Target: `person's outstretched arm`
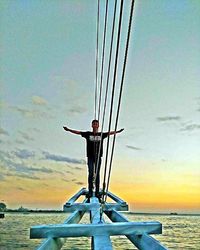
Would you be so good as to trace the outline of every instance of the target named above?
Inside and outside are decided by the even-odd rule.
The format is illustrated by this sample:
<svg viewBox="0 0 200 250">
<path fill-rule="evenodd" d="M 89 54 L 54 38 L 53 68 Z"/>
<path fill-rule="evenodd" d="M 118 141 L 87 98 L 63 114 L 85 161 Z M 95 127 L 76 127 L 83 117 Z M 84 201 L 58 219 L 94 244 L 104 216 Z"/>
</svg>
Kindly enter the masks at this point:
<svg viewBox="0 0 200 250">
<path fill-rule="evenodd" d="M 70 132 L 74 134 L 80 135 L 81 133 L 81 131 L 71 129 L 65 126 L 63 126 L 63 129 L 68 132 Z"/>
<path fill-rule="evenodd" d="M 113 135 L 119 133 L 121 133 L 124 129 L 125 128 L 121 129 L 117 131 L 111 131 L 110 130 L 109 135 Z"/>
</svg>

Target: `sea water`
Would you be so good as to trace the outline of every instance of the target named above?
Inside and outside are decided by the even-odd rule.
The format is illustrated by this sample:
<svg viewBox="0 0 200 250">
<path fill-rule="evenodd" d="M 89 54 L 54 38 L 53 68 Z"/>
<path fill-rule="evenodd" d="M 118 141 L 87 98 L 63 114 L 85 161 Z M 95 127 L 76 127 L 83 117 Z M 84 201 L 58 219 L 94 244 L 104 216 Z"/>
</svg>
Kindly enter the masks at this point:
<svg viewBox="0 0 200 250">
<path fill-rule="evenodd" d="M 30 213 L 26 214 L 20 213 L 6 213 L 4 219 L 0 219 L 0 250 L 29 249 L 36 249 L 43 240 L 37 240 L 29 238 L 31 226 L 45 224 L 53 224 L 62 223 L 67 218 L 69 214 L 63 213 Z M 159 240 L 167 249 L 200 250 L 200 216 L 194 216 L 190 215 L 186 216 L 176 215 L 139 215 L 127 213 L 123 214 L 131 221 L 158 221 L 162 223 L 163 227 L 163 231 L 162 235 L 152 235 L 155 239 Z M 62 249 L 83 250 L 90 249 L 91 245 L 91 239 L 86 237 L 82 237 L 80 238 L 68 238 Z M 124 236 L 113 236 L 111 237 L 113 249 L 120 250 L 127 250 L 138 249 Z M 88 223 L 89 219 L 89 215 L 86 213 L 80 223 Z"/>
</svg>

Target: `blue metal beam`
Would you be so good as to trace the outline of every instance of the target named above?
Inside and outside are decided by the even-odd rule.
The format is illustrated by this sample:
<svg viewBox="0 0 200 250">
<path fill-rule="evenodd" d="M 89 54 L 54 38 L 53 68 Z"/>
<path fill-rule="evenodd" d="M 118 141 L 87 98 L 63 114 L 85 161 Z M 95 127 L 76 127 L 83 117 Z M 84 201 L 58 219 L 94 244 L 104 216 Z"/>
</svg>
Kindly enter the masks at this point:
<svg viewBox="0 0 200 250">
<path fill-rule="evenodd" d="M 126 235 L 127 238 L 140 250 L 150 250 L 148 249 L 155 250 L 166 250 L 168 249 L 161 245 L 161 243 L 145 233 L 143 233 L 140 235 L 134 234 L 130 235 Z M 128 222 L 128 219 L 117 211 L 113 210 L 114 211 L 106 211 L 105 213 L 112 221 L 117 222 Z M 162 234 L 162 231 L 161 232 Z"/>
<path fill-rule="evenodd" d="M 30 232 L 30 238 L 46 238 L 51 237 L 55 238 L 60 237 L 83 237 L 81 236 L 89 237 L 99 235 L 132 235 L 130 234 L 138 235 L 142 235 L 143 233 L 152 234 L 160 234 L 162 231 L 162 227 L 161 223 L 157 222 L 115 222 L 117 223 L 107 224 L 63 224 L 45 225 L 35 226 L 31 227 Z"/>
</svg>

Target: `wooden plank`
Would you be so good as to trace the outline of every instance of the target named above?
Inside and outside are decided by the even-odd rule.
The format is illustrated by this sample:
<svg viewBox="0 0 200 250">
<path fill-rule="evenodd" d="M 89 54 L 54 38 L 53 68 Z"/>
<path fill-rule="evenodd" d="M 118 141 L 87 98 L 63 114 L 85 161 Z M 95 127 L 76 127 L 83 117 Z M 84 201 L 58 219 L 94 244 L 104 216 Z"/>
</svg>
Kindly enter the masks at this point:
<svg viewBox="0 0 200 250">
<path fill-rule="evenodd" d="M 134 234 L 130 235 L 126 235 L 126 236 L 138 249 L 143 250 L 150 250 L 148 249 L 155 250 L 166 250 L 168 249 L 161 245 L 161 243 L 145 233 L 141 234 L 143 235 L 136 235 Z M 116 211 L 106 211 L 105 213 L 112 221 L 117 222 L 128 222 L 128 219 L 124 216 Z"/>
<path fill-rule="evenodd" d="M 111 250 L 113 249 L 111 239 L 110 241 L 110 237 L 105 235 L 103 236 L 99 235 L 101 236 L 96 236 L 92 237 L 92 245 L 91 249 L 94 250 Z"/>
<path fill-rule="evenodd" d="M 105 203 L 103 210 L 104 211 L 110 211 L 114 210 L 121 211 L 128 211 L 128 205 L 126 204 L 110 203 Z"/>
<path fill-rule="evenodd" d="M 54 238 L 61 237 L 79 237 L 83 236 L 87 237 L 99 235 L 131 235 L 129 234 L 142 235 L 143 233 L 152 234 L 158 234 L 162 232 L 162 227 L 161 223 L 157 222 L 118 222 L 110 224 L 71 224 L 67 225 L 63 224 L 48 225 L 32 226 L 30 230 L 30 238 L 46 238 L 50 237 Z"/>
<path fill-rule="evenodd" d="M 91 203 L 89 205 L 91 206 L 90 221 L 93 224 L 97 224 L 101 223 L 100 218 L 100 207 L 101 203 L 100 205 L 98 198 L 94 197 L 91 197 L 90 200 Z"/>
<path fill-rule="evenodd" d="M 99 209 L 100 205 L 100 204 L 82 203 L 76 203 L 74 204 L 73 204 L 69 206 L 64 205 L 63 210 L 67 212 L 72 212 L 77 210 L 82 211 L 89 211 L 93 209 Z"/>
<path fill-rule="evenodd" d="M 92 237 L 92 249 L 95 250 L 112 250 L 112 244 L 109 235 L 105 235 L 107 234 L 103 235 L 97 235 Z M 99 202 L 99 200 L 95 197 L 91 197 L 90 199 L 91 205 L 98 204 L 99 206 L 97 209 L 95 208 L 92 209 L 90 213 L 90 219 L 91 223 L 95 225 L 95 224 L 104 223 L 106 222 L 104 220 L 100 213 L 100 209 L 101 209 Z"/>
<path fill-rule="evenodd" d="M 37 249 L 38 250 L 56 250 L 61 249 L 65 242 L 66 242 L 66 238 L 54 238 L 50 237 L 44 241 Z M 81 219 L 83 216 L 85 212 L 83 211 L 76 211 L 68 217 L 64 222 L 65 224 L 78 223 Z"/>
<path fill-rule="evenodd" d="M 83 188 L 81 189 L 73 196 L 67 201 L 65 205 L 68 206 L 74 203 L 81 195 L 85 195 L 87 192 L 86 188 Z"/>
<path fill-rule="evenodd" d="M 149 235 L 145 234 L 140 235 L 142 236 L 131 235 L 127 235 L 127 238 L 140 250 L 150 250 L 148 249 L 155 250 L 167 250 L 167 248 L 165 247 L 158 241 Z"/>
<path fill-rule="evenodd" d="M 67 239 L 61 238 L 49 238 L 43 242 L 37 249 L 38 250 L 57 250 L 61 249 L 64 244 L 66 240 Z"/>
<path fill-rule="evenodd" d="M 122 205 L 124 205 L 128 206 L 126 202 L 114 194 L 108 191 L 107 193 L 108 197 L 109 197 L 118 203 Z"/>
<path fill-rule="evenodd" d="M 89 211 L 93 209 L 98 209 L 100 205 L 99 204 L 99 203 L 76 203 L 72 204 L 68 204 L 63 206 L 63 210 L 67 212 L 73 212 L 77 210 L 84 211 Z M 115 203 L 105 203 L 103 207 L 103 210 L 106 211 L 112 210 L 114 209 L 118 211 L 128 211 L 128 205 L 123 205 L 123 206 L 119 204 Z"/>
</svg>

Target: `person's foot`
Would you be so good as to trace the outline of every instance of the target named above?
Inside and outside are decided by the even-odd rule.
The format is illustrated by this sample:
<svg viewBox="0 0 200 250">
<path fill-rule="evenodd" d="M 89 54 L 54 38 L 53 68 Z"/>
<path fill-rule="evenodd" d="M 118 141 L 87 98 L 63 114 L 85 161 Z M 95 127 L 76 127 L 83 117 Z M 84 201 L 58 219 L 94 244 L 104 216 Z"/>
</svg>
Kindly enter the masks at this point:
<svg viewBox="0 0 200 250">
<path fill-rule="evenodd" d="M 96 192 L 95 195 L 97 198 L 101 199 L 102 195 L 98 192 Z"/>
<path fill-rule="evenodd" d="M 86 195 L 86 198 L 88 198 L 92 197 L 92 192 L 88 192 Z"/>
</svg>

